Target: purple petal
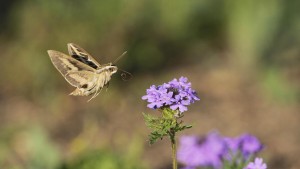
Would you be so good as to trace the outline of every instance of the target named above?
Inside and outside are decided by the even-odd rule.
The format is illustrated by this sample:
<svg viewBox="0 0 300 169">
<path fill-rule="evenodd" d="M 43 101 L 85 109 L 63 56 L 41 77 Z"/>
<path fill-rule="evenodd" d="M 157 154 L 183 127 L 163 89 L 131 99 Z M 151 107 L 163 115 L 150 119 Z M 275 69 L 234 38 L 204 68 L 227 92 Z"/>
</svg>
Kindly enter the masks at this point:
<svg viewBox="0 0 300 169">
<path fill-rule="evenodd" d="M 267 169 L 267 166 L 264 162 L 263 164 L 263 159 L 261 158 L 255 158 L 255 161 L 254 162 L 250 162 L 244 169 Z"/>
</svg>

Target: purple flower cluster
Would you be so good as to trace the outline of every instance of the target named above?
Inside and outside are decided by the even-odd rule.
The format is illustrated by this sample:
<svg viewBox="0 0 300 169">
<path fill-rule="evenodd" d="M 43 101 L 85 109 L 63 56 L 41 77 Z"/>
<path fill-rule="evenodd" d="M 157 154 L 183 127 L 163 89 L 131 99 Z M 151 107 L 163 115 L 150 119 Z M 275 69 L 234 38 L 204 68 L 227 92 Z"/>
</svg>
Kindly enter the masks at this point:
<svg viewBox="0 0 300 169">
<path fill-rule="evenodd" d="M 244 159 L 248 159 L 250 156 L 259 152 L 263 149 L 263 145 L 260 142 L 255 136 L 248 134 L 243 134 L 243 135 L 233 138 L 228 137 L 224 138 L 225 141 L 228 147 L 228 150 L 231 152 L 225 157 L 228 161 L 229 160 L 240 153 L 241 153 L 244 158 Z"/>
<path fill-rule="evenodd" d="M 263 164 L 263 159 L 261 158 L 255 158 L 255 161 L 254 162 L 250 162 L 244 169 L 267 169 L 267 166 L 264 162 Z"/>
<path fill-rule="evenodd" d="M 174 79 L 167 83 L 157 86 L 153 85 L 148 89 L 147 90 L 147 95 L 143 96 L 142 98 L 143 100 L 147 100 L 149 104 L 146 106 L 152 109 L 157 109 L 165 107 L 168 107 L 173 110 L 179 110 L 182 114 L 182 112 L 187 111 L 187 106 L 193 103 L 197 100 L 200 100 L 197 96 L 196 92 L 191 88 L 191 84 L 186 77 L 182 77 L 178 79 L 180 80 Z"/>
<path fill-rule="evenodd" d="M 200 137 L 191 136 L 187 136 L 181 137 L 179 144 L 180 144 L 177 155 L 178 161 L 184 164 L 189 168 L 193 169 L 200 166 L 206 167 L 210 166 L 216 168 L 220 168 L 222 165 L 221 157 L 224 152 L 226 152 L 225 145 L 225 143 L 221 137 L 216 133 L 211 133 L 206 137 L 198 138 Z"/>
<path fill-rule="evenodd" d="M 262 150 L 262 145 L 257 138 L 249 134 L 245 134 L 235 138 L 224 137 L 220 136 L 217 132 L 211 132 L 205 137 L 200 138 L 195 136 L 185 136 L 180 139 L 180 143 L 178 151 L 178 161 L 186 165 L 190 169 L 194 169 L 197 167 L 211 167 L 215 169 L 219 169 L 223 167 L 223 162 L 234 159 L 237 160 L 246 160 L 252 155 Z M 240 158 L 237 158 L 238 154 Z"/>
</svg>

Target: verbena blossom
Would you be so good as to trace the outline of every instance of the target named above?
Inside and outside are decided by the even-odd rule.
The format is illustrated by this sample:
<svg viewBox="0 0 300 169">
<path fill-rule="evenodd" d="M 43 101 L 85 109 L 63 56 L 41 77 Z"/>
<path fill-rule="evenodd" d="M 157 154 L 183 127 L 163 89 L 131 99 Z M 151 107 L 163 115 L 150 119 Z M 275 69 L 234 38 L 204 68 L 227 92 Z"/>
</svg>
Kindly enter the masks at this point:
<svg viewBox="0 0 300 169">
<path fill-rule="evenodd" d="M 228 152 L 225 156 L 224 158 L 227 160 L 230 160 L 234 158 L 241 153 L 243 159 L 247 160 L 250 156 L 259 152 L 263 149 L 263 146 L 259 140 L 254 136 L 249 134 L 244 134 L 243 135 L 236 137 L 232 138 L 228 137 L 225 137 L 224 139 L 228 147 Z"/>
<path fill-rule="evenodd" d="M 241 152 L 242 152 L 244 157 L 247 158 L 251 156 L 252 154 L 256 154 L 257 153 L 263 149 L 263 145 L 260 142 L 255 136 L 249 134 L 245 134 L 240 137 L 241 143 L 240 142 L 241 146 Z"/>
<path fill-rule="evenodd" d="M 263 159 L 261 158 L 255 158 L 255 161 L 254 162 L 250 162 L 244 169 L 267 169 L 267 166 L 264 162 L 263 164 Z"/>
<path fill-rule="evenodd" d="M 262 150 L 263 146 L 255 136 L 248 134 L 244 134 L 238 137 L 231 138 L 229 137 L 223 137 L 216 132 L 210 132 L 206 137 L 186 136 L 182 137 L 179 142 L 178 157 L 178 161 L 184 164 L 188 167 L 194 168 L 201 167 L 211 167 L 215 169 L 223 168 L 223 163 L 226 161 L 237 160 L 233 163 L 239 164 L 240 162 L 248 160 L 250 156 L 255 154 Z"/>
<path fill-rule="evenodd" d="M 219 134 L 214 132 L 215 133 L 211 133 L 205 137 L 199 138 L 200 137 L 190 136 L 185 136 L 181 138 L 179 144 L 180 144 L 177 155 L 178 159 L 178 161 L 184 164 L 189 167 L 194 168 L 201 166 L 204 167 L 208 167 L 221 168 L 222 166 L 222 162 L 220 157 L 226 152 L 224 140 L 221 138 Z"/>
<path fill-rule="evenodd" d="M 180 113 L 187 111 L 187 106 L 193 103 L 197 100 L 200 100 L 197 95 L 195 91 L 191 88 L 191 84 L 186 77 L 180 77 L 178 81 L 176 78 L 169 82 L 157 86 L 153 85 L 146 91 L 146 95 L 142 97 L 143 100 L 147 100 L 148 102 L 147 108 L 148 107 L 152 109 L 158 109 L 166 107 L 168 107 L 173 110 L 179 110 Z"/>
</svg>

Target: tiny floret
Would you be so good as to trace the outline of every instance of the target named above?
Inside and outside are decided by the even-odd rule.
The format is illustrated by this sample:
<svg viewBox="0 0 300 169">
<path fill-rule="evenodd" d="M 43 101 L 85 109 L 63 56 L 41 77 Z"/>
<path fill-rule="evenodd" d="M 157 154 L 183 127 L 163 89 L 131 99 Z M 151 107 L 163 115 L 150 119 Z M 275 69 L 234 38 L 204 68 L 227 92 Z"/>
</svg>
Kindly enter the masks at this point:
<svg viewBox="0 0 300 169">
<path fill-rule="evenodd" d="M 255 158 L 255 161 L 254 162 L 250 162 L 244 169 L 267 169 L 267 165 L 264 163 L 262 158 Z"/>
</svg>

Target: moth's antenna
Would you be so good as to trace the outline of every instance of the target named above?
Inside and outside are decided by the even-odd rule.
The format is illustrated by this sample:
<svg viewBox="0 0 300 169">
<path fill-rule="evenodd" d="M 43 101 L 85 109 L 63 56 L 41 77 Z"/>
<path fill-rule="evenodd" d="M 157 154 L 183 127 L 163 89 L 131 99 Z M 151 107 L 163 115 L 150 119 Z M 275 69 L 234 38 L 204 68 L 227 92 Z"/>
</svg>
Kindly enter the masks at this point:
<svg viewBox="0 0 300 169">
<path fill-rule="evenodd" d="M 122 58 L 127 52 L 126 50 L 125 52 L 116 59 L 113 63 L 114 64 Z"/>
<path fill-rule="evenodd" d="M 122 72 L 121 75 L 122 80 L 126 81 L 130 80 L 133 76 L 132 74 L 124 70 L 118 68 L 118 70 L 120 70 Z"/>
</svg>

